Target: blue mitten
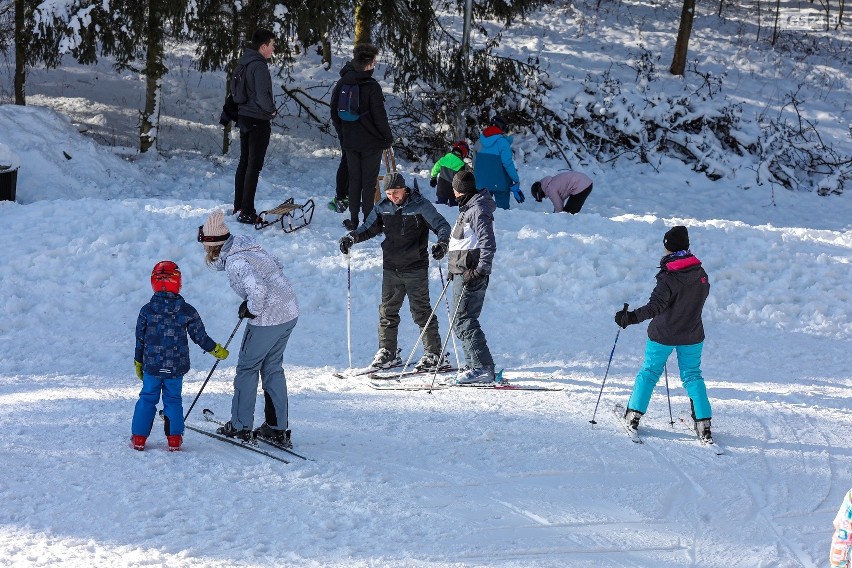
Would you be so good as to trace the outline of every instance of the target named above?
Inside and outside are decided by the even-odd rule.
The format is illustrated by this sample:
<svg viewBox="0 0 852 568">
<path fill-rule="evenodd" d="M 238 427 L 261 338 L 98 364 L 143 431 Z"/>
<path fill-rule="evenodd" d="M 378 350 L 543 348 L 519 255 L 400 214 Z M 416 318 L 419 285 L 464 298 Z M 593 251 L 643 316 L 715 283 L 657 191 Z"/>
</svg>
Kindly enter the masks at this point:
<svg viewBox="0 0 852 568">
<path fill-rule="evenodd" d="M 525 197 L 523 193 L 520 189 L 519 183 L 515 183 L 510 187 L 510 191 L 512 192 L 515 199 L 518 203 L 522 203 L 525 201 Z"/>
</svg>

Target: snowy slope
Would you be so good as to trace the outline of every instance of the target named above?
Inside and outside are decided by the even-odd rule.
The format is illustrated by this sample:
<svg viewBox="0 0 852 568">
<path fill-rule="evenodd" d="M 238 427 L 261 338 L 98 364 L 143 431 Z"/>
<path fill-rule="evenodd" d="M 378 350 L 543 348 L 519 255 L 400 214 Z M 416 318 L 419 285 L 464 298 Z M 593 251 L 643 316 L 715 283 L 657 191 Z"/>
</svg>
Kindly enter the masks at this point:
<svg viewBox="0 0 852 568">
<path fill-rule="evenodd" d="M 510 379 L 564 387 L 554 393 L 446 389 L 433 392 L 379 392 L 358 379 L 340 380 L 331 374 L 346 368 L 346 261 L 337 248 L 341 217 L 325 209 L 336 167 L 335 141 L 296 123 L 275 132 L 257 198 L 261 209 L 291 197 L 318 200 L 311 228 L 288 235 L 271 228 L 260 232 L 229 221 L 233 233 L 252 234 L 283 260 L 299 296 L 302 315 L 285 355 L 295 449 L 315 460 L 284 465 L 188 431 L 183 452 L 169 454 L 158 424 L 142 454 L 129 449 L 130 420 L 139 387 L 132 368 L 134 319 L 151 294 L 148 279 L 153 264 L 168 257 L 182 267 L 185 298 L 198 309 L 213 339 L 223 342 L 236 324 L 238 300 L 222 274 L 208 271 L 194 234 L 212 209 L 229 207 L 236 154 L 214 159 L 215 127 L 205 140 L 204 101 L 170 132 L 189 149 L 124 161 L 108 146 L 93 143 L 57 111 L 81 117 L 111 94 L 85 75 L 61 97 L 49 92 L 79 66 L 42 73 L 45 95 L 31 88 L 52 109 L 0 106 L 0 140 L 22 157 L 17 203 L 0 202 L 0 460 L 0 565 L 67 566 L 597 567 L 808 567 L 825 565 L 834 514 L 852 481 L 849 404 L 852 297 L 848 284 L 852 259 L 852 199 L 782 191 L 742 190 L 739 179 L 714 182 L 673 161 L 660 172 L 628 163 L 591 168 L 596 187 L 580 216 L 554 215 L 531 200 L 495 215 L 499 251 L 482 321 L 495 358 Z M 698 446 L 684 430 L 671 428 L 662 380 L 643 423 L 646 445 L 633 445 L 610 417 L 611 405 L 626 400 L 644 353 L 645 324 L 621 330 L 594 427 L 590 423 L 617 329 L 611 318 L 624 302 L 640 307 L 652 289 L 664 231 L 676 223 L 689 225 L 692 248 L 710 274 L 712 289 L 704 312 L 707 335 L 704 368 L 714 412 L 714 434 L 728 454 L 717 458 Z M 375 353 L 381 259 L 378 238 L 352 249 L 352 351 L 357 366 Z M 559 22 L 542 14 L 528 25 L 556 26 L 562 40 L 551 40 L 566 66 L 592 56 L 579 51 L 578 29 L 614 45 L 628 45 L 629 25 L 650 25 L 657 8 L 638 11 L 618 13 L 623 27 L 592 30 L 579 18 Z M 220 363 L 189 421 L 202 428 L 201 407 L 227 418 L 236 356 Z M 772 87 L 770 65 L 754 58 L 755 72 L 741 71 L 739 96 L 758 100 Z M 184 399 L 187 408 L 213 365 L 213 358 L 192 345 L 192 369 L 185 378 Z M 532 180 L 564 166 L 528 152 L 521 179 Z M 689 411 L 673 359 L 667 368 L 675 420 Z M 406 356 L 418 334 L 404 307 L 399 342 Z M 747 47 L 718 41 L 709 52 L 722 60 Z M 218 78 L 184 79 L 211 94 Z M 431 265 L 432 300 L 441 292 L 437 262 Z M 426 165 L 400 164 L 408 179 Z M 442 335 L 447 330 L 446 306 L 437 307 Z M 709 23 L 695 34 L 709 43 Z M 452 221 L 455 210 L 439 208 Z"/>
</svg>

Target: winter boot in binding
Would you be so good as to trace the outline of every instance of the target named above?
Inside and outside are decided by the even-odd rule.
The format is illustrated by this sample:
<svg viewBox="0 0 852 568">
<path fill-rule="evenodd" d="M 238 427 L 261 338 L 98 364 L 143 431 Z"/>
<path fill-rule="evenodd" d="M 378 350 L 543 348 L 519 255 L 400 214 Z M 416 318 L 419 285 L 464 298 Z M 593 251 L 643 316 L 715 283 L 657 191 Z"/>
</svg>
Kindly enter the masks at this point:
<svg viewBox="0 0 852 568">
<path fill-rule="evenodd" d="M 459 372 L 456 376 L 455 383 L 460 385 L 473 384 L 490 384 L 495 382 L 494 366 L 484 366 L 477 368 L 470 368 Z"/>
<path fill-rule="evenodd" d="M 398 349 L 395 354 L 389 350 L 384 348 L 380 348 L 374 358 L 370 365 L 370 367 L 377 369 L 383 369 L 401 365 L 402 361 L 398 355 Z"/>
<path fill-rule="evenodd" d="M 627 408 L 625 412 L 624 419 L 630 429 L 634 431 L 638 431 L 639 422 L 644 413 L 631 409 Z"/>
<path fill-rule="evenodd" d="M 292 444 L 290 438 L 291 431 L 289 429 L 283 430 L 278 430 L 274 429 L 265 422 L 254 431 L 257 437 L 268 440 L 273 443 L 288 448 L 292 448 Z"/>
<path fill-rule="evenodd" d="M 711 419 L 695 420 L 695 431 L 698 437 L 702 443 L 707 444 L 712 444 L 713 442 L 711 430 Z"/>
<path fill-rule="evenodd" d="M 147 437 L 139 435 L 132 435 L 131 444 L 134 450 L 143 451 L 144 449 Z"/>
<path fill-rule="evenodd" d="M 168 447 L 169 451 L 177 451 L 181 449 L 182 443 L 182 435 L 169 435 L 167 437 Z"/>
<path fill-rule="evenodd" d="M 415 365 L 415 370 L 420 371 L 433 371 L 442 368 L 448 364 L 446 357 L 443 357 L 436 353 L 425 353 Z"/>
<path fill-rule="evenodd" d="M 217 428 L 216 432 L 221 435 L 231 438 L 236 438 L 245 441 L 250 441 L 252 437 L 252 429 L 246 429 L 238 430 L 234 428 L 231 421 L 227 421 L 224 426 Z"/>
</svg>

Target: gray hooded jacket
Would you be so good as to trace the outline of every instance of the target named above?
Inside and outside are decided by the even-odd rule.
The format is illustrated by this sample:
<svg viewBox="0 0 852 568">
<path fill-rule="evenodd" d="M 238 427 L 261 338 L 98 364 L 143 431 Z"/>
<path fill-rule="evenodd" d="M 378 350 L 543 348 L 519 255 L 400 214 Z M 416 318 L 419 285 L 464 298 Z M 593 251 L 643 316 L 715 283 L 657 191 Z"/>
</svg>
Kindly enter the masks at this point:
<svg viewBox="0 0 852 568">
<path fill-rule="evenodd" d="M 481 275 L 490 275 L 492 268 L 492 264 L 496 248 L 496 240 L 493 227 L 494 218 L 493 214 L 496 209 L 495 201 L 488 190 L 482 190 L 475 194 L 467 203 L 459 206 L 460 214 L 452 230 L 449 246 L 449 255 L 448 266 L 450 274 L 461 274 L 468 269 L 476 269 Z"/>
<path fill-rule="evenodd" d="M 238 115 L 270 121 L 275 116 L 276 112 L 272 89 L 271 76 L 266 59 L 257 51 L 247 47 L 238 61 L 246 67 L 245 76 L 245 83 L 248 96 L 248 102 L 239 105 Z"/>
</svg>

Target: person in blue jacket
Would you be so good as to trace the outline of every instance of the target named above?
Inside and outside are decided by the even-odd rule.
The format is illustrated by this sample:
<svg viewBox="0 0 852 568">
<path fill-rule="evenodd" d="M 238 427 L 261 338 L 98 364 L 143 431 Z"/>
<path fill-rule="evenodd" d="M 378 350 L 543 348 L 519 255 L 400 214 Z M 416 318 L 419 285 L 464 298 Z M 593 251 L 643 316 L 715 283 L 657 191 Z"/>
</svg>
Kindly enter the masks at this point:
<svg viewBox="0 0 852 568">
<path fill-rule="evenodd" d="M 484 129 L 481 136 L 475 146 L 475 153 L 473 161 L 475 178 L 479 189 L 488 189 L 493 197 L 497 207 L 504 209 L 510 209 L 510 191 L 518 203 L 524 203 L 525 197 L 520 188 L 519 176 L 513 160 L 513 156 L 511 148 L 512 138 L 504 133 L 508 128 L 508 122 L 499 115 L 495 115 L 490 121 L 490 125 Z"/>
<path fill-rule="evenodd" d="M 134 362 L 137 377 L 143 382 L 132 420 L 132 447 L 140 451 L 144 450 L 145 442 L 151 431 L 161 393 L 164 407 L 165 431 L 170 451 L 180 450 L 184 429 L 182 398 L 182 377 L 190 368 L 190 362 L 187 335 L 199 346 L 220 360 L 227 358 L 229 352 L 207 335 L 204 325 L 196 309 L 184 300 L 179 293 L 181 288 L 181 275 L 179 267 L 173 261 L 160 261 L 152 270 L 151 283 L 154 294 L 150 301 L 141 308 L 136 325 L 136 340 Z"/>
</svg>

